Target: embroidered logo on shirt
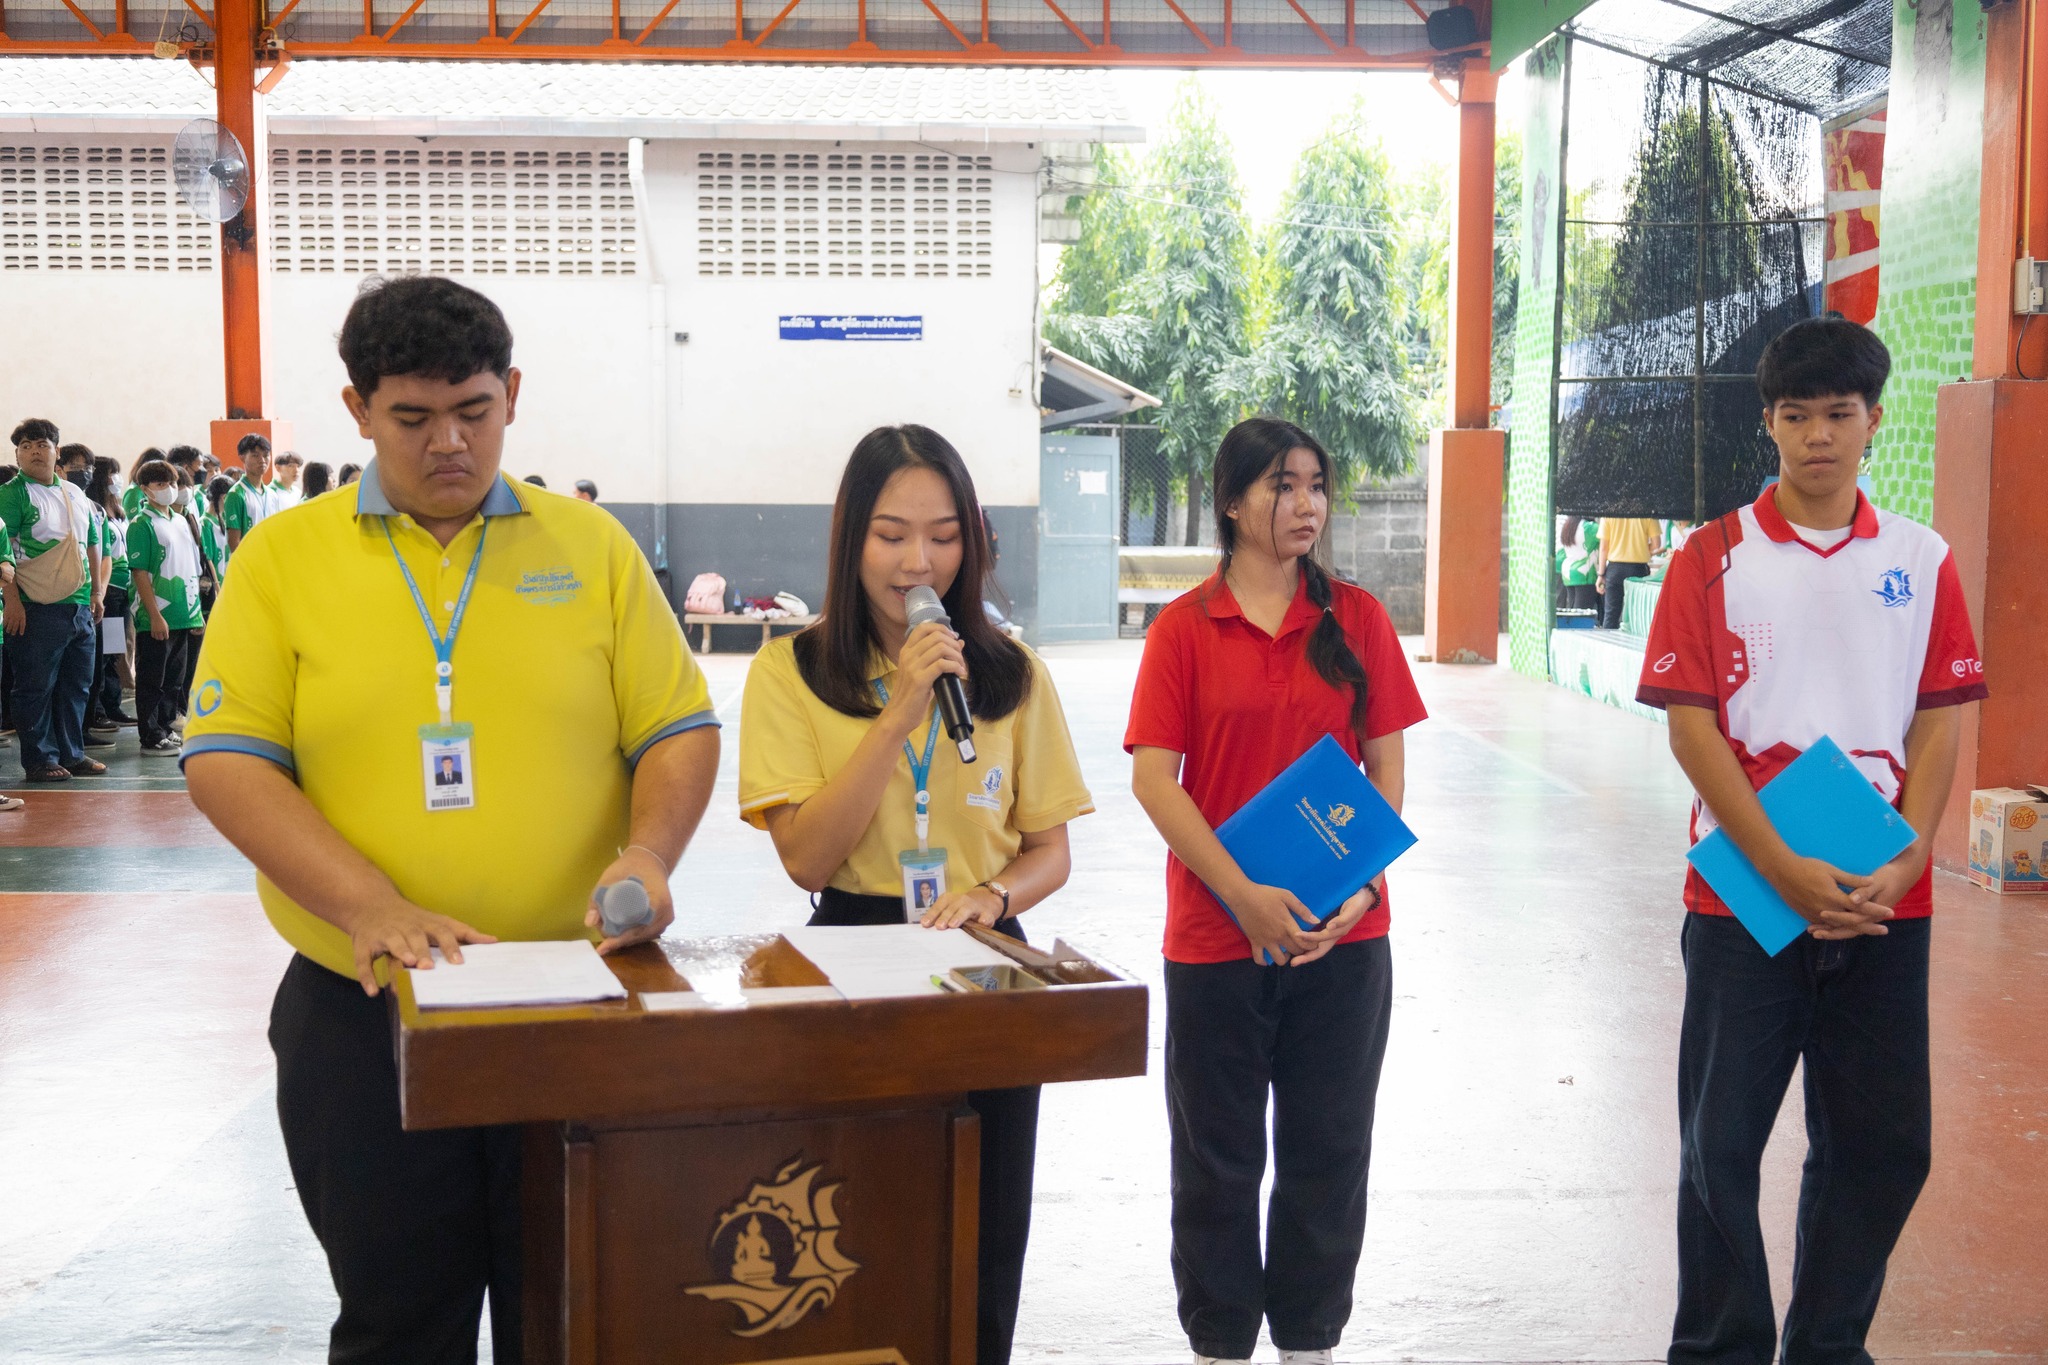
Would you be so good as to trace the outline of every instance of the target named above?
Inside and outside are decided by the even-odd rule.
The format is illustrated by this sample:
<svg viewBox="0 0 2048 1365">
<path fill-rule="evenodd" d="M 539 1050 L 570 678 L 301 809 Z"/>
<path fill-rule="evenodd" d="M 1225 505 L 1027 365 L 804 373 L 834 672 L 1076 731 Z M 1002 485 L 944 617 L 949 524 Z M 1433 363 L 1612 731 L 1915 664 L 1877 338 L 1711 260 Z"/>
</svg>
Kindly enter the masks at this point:
<svg viewBox="0 0 2048 1365">
<path fill-rule="evenodd" d="M 1872 591 L 1889 607 L 1899 607 L 1911 602 L 1914 597 L 1911 586 L 1910 576 L 1903 568 L 1895 567 L 1884 573 L 1880 586 Z"/>
<path fill-rule="evenodd" d="M 1001 811 L 1001 802 L 999 796 L 1004 773 L 1000 766 L 992 766 L 981 781 L 982 790 L 966 793 L 965 800 L 966 805 L 992 811 Z"/>
<path fill-rule="evenodd" d="M 195 700 L 195 708 L 198 715 L 202 718 L 208 717 L 218 709 L 222 702 L 224 694 L 223 686 L 218 679 L 210 679 L 200 687 Z"/>
<path fill-rule="evenodd" d="M 1670 652 L 1658 659 L 1653 666 L 1653 672 L 1661 675 L 1670 672 L 1676 663 L 1676 652 Z"/>
<path fill-rule="evenodd" d="M 514 591 L 524 600 L 537 605 L 550 606 L 562 605 L 573 601 L 583 586 L 573 570 L 565 565 L 524 573 Z"/>
<path fill-rule="evenodd" d="M 991 767 L 985 776 L 982 784 L 985 791 L 990 795 L 994 795 L 1000 790 L 1003 778 L 1003 770 L 999 765 Z"/>
</svg>

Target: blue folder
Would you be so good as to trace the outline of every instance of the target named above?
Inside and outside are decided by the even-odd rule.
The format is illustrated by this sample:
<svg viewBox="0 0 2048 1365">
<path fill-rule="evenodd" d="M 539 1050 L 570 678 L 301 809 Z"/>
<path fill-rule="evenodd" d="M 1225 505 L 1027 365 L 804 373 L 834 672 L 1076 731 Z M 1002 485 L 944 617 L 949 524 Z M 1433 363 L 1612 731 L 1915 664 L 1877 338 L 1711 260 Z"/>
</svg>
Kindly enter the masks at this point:
<svg viewBox="0 0 2048 1365">
<path fill-rule="evenodd" d="M 1416 842 L 1416 837 L 1335 739 L 1326 735 L 1217 828 L 1218 837 L 1243 872 L 1254 882 L 1291 891 L 1314 916 L 1302 926 L 1316 929 Z M 1217 897 L 1235 923 L 1235 913 Z"/>
<path fill-rule="evenodd" d="M 1759 800 L 1774 828 L 1796 854 L 1822 860 L 1853 875 L 1869 875 L 1904 851 L 1917 835 L 1832 740 L 1824 736 L 1758 791 Z M 1721 828 L 1717 828 L 1691 848 L 1689 861 L 1767 953 L 1776 956 L 1810 926 L 1790 907 Z"/>
</svg>

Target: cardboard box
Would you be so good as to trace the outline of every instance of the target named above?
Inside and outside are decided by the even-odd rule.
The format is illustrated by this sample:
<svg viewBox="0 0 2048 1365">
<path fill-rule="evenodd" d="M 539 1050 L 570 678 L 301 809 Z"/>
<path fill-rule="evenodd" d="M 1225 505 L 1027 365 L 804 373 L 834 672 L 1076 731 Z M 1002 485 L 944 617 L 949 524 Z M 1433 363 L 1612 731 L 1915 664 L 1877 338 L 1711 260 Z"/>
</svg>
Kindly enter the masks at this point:
<svg viewBox="0 0 2048 1365">
<path fill-rule="evenodd" d="M 2048 785 L 2024 788 L 2001 788 L 1973 790 L 1971 798 L 1969 874 L 1972 881 L 1999 893 L 2048 894 L 2048 792 Z"/>
</svg>

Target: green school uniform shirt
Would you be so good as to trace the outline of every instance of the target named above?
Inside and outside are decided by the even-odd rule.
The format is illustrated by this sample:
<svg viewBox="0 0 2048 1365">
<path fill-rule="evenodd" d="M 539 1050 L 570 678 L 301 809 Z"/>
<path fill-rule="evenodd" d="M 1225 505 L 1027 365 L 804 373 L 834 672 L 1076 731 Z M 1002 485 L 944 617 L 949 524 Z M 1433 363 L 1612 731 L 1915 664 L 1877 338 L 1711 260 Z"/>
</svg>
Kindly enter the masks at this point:
<svg viewBox="0 0 2048 1365">
<path fill-rule="evenodd" d="M 60 544 L 68 527 L 76 540 L 83 579 L 79 587 L 62 601 L 82 605 L 91 601 L 90 561 L 86 550 L 99 544 L 92 509 L 83 492 L 60 476 L 48 484 L 39 483 L 24 473 L 0 488 L 0 525 L 4 525 L 6 536 L 19 543 L 19 555 L 9 554 L 8 559 L 31 559 Z"/>
<path fill-rule="evenodd" d="M 200 517 L 202 555 L 212 567 L 216 585 L 222 580 L 228 555 L 225 529 L 219 517 L 207 512 Z"/>
<path fill-rule="evenodd" d="M 144 489 L 140 484 L 131 483 L 124 490 L 121 496 L 121 502 L 126 518 L 132 520 L 143 511 L 148 498 Z"/>
<path fill-rule="evenodd" d="M 157 604 L 168 628 L 175 630 L 199 628 L 205 623 L 199 600 L 200 549 L 186 517 L 151 507 L 128 527 L 128 555 L 132 571 L 150 573 Z M 147 608 L 138 601 L 138 618 L 145 627 L 148 621 Z"/>
<path fill-rule="evenodd" d="M 125 517 L 117 519 L 101 512 L 98 519 L 101 531 L 100 547 L 102 555 L 112 563 L 109 586 L 127 592 L 132 591 L 132 576 L 127 563 L 126 537 L 130 519 Z"/>
</svg>

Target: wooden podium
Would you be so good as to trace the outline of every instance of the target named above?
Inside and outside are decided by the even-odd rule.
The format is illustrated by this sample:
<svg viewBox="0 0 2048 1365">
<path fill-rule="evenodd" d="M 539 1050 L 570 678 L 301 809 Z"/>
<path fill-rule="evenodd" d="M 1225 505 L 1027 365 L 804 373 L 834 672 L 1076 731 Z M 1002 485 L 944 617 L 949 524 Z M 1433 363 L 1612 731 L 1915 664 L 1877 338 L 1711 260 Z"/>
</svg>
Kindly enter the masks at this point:
<svg viewBox="0 0 2048 1365">
<path fill-rule="evenodd" d="M 825 997 L 826 976 L 778 934 L 643 945 L 607 959 L 629 998 L 597 1005 L 468 1011 L 418 1009 L 407 972 L 394 973 L 393 1008 L 403 1122 L 407 1129 L 524 1124 L 525 1348 L 528 1365 L 769 1365 L 973 1365 L 979 1160 L 978 1123 L 965 1091 L 1143 1074 L 1146 1069 L 1147 988 L 1061 946 L 1051 955 L 977 929 L 976 938 L 1056 983 L 1047 988 L 853 1001 Z"/>
</svg>

